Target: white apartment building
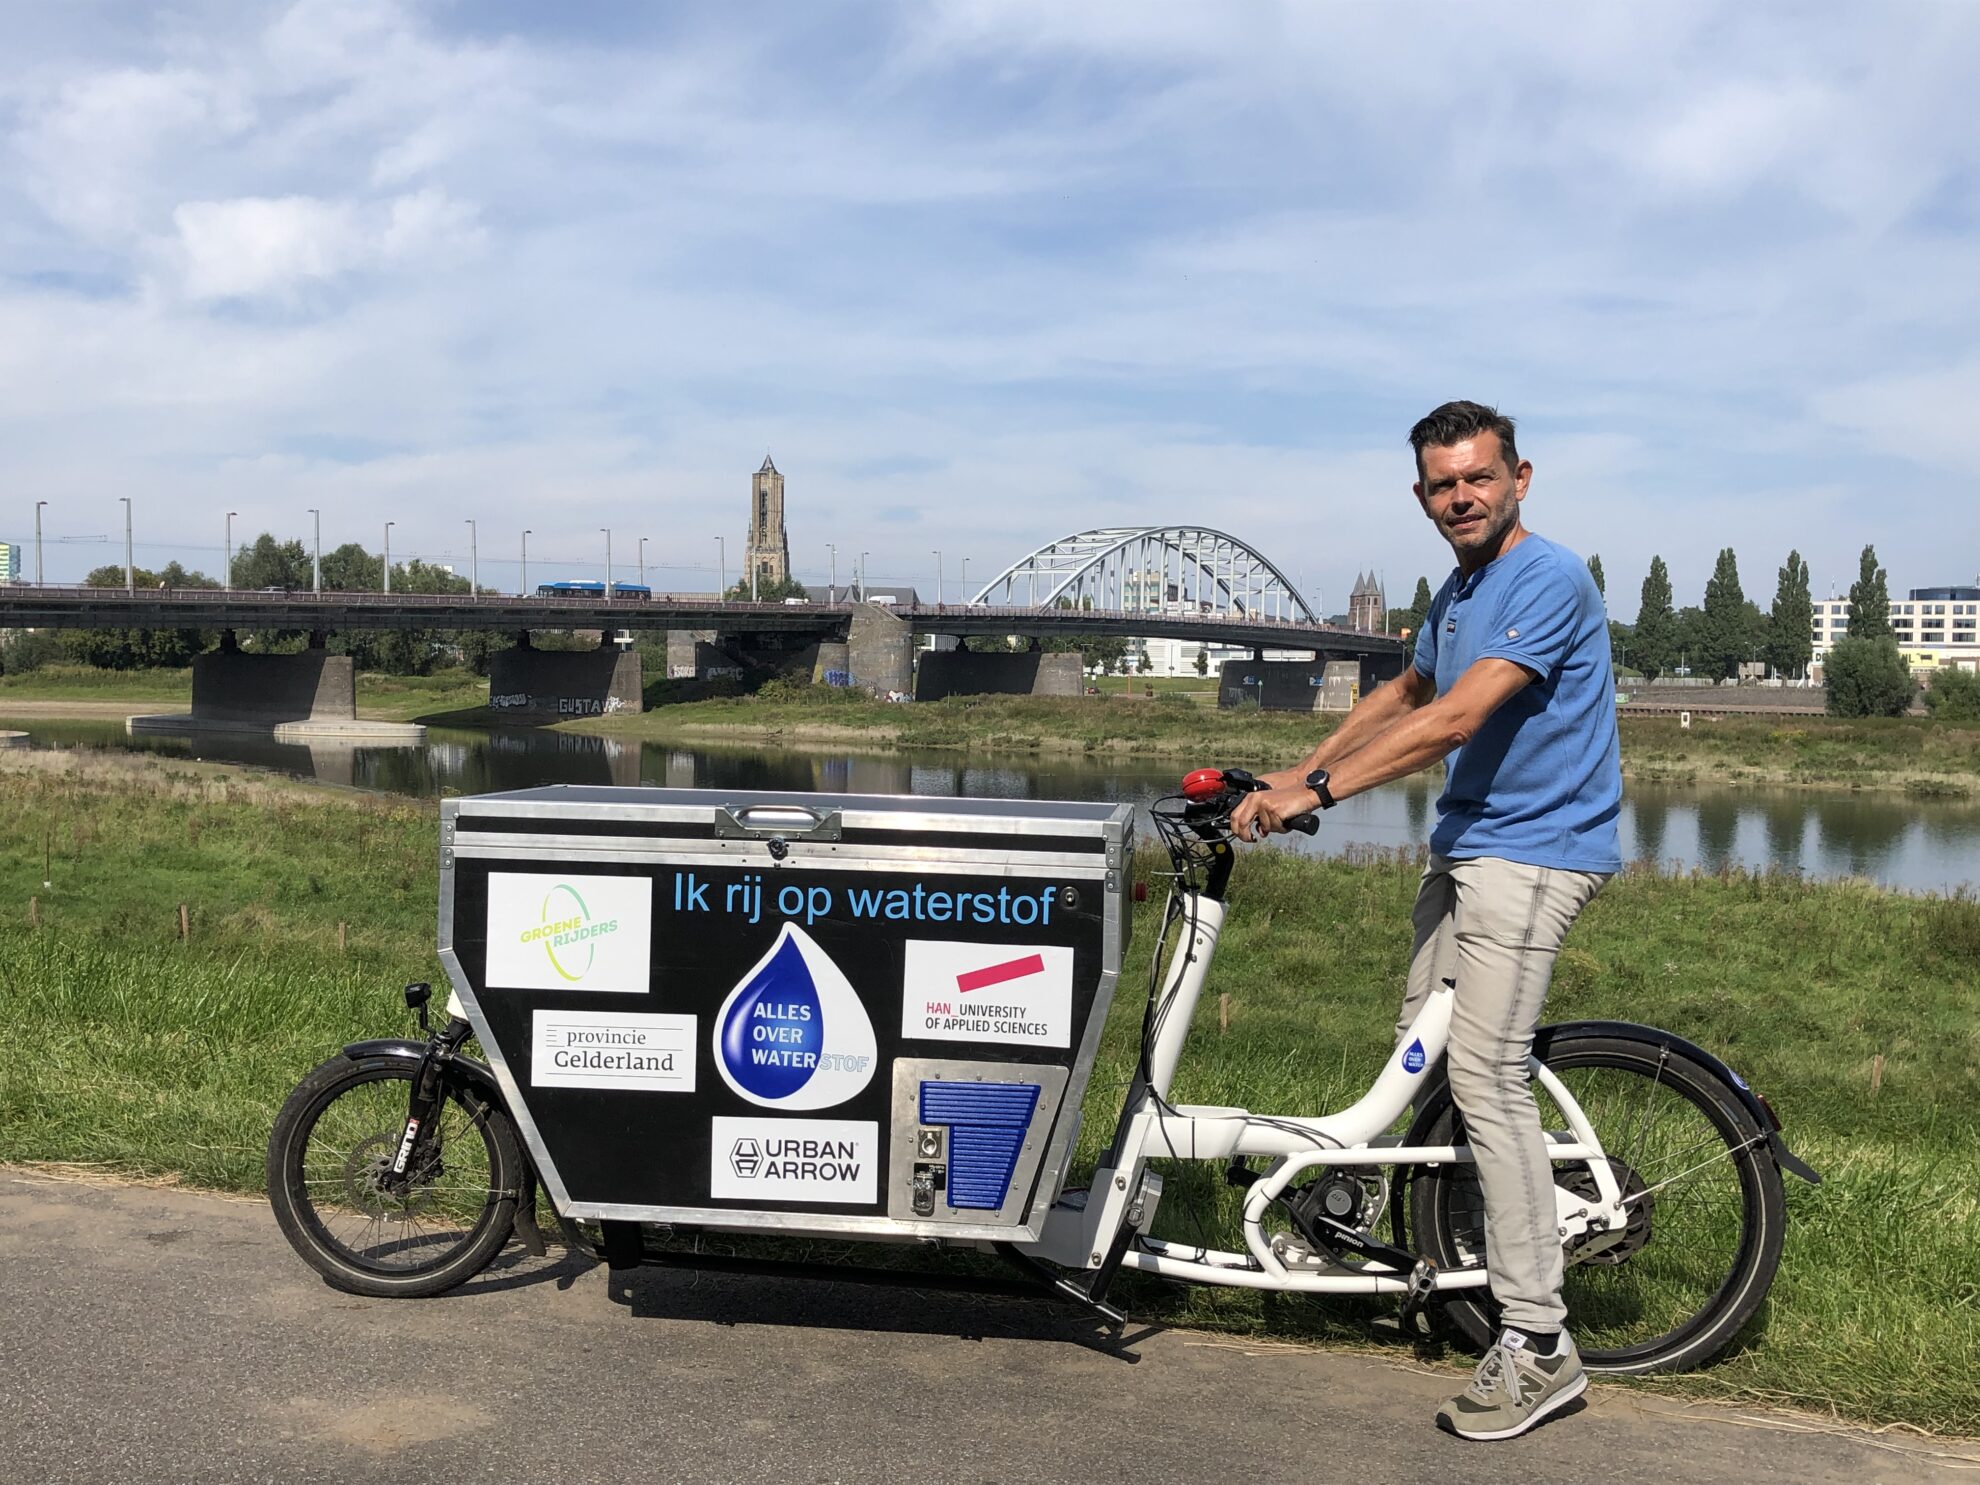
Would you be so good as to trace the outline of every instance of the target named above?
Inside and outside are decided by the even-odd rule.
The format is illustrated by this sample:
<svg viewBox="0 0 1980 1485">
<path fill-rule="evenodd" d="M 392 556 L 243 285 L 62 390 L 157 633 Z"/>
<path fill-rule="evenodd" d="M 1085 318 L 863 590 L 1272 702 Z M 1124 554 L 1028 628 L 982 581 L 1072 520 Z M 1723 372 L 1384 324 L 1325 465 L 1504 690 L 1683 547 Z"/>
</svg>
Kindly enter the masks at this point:
<svg viewBox="0 0 1980 1485">
<path fill-rule="evenodd" d="M 1911 589 L 1905 599 L 1890 602 L 1890 624 L 1900 649 L 1915 674 L 1928 675 L 1941 666 L 1950 665 L 1980 671 L 1980 585 Z M 1820 667 L 1829 646 L 1846 634 L 1851 605 L 1847 599 L 1817 600 L 1813 605 L 1813 667 Z"/>
</svg>

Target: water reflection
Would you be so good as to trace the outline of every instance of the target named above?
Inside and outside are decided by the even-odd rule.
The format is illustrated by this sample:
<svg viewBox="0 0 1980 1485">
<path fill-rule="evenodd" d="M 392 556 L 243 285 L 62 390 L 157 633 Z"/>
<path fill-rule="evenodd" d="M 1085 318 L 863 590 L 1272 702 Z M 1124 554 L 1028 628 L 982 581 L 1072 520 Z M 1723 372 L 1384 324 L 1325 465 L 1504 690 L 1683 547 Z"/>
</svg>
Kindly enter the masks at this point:
<svg viewBox="0 0 1980 1485">
<path fill-rule="evenodd" d="M 941 752 L 846 753 L 748 748 L 697 748 L 528 729 L 479 732 L 433 729 L 420 747 L 385 747 L 339 743 L 287 744 L 249 737 L 127 737 L 118 722 L 26 722 L 34 746 L 111 748 L 240 762 L 371 790 L 422 798 L 563 783 L 789 791 L 1100 800 L 1144 804 L 1177 788 L 1179 763 L 1022 756 L 992 761 Z M 1783 869 L 1824 877 L 1855 875 L 1910 889 L 1940 891 L 1980 876 L 1980 804 L 1837 792 L 1747 789 L 1715 790 L 1631 782 L 1619 824 L 1624 858 L 1672 867 Z M 1352 844 L 1411 850 L 1425 842 L 1434 823 L 1435 780 L 1418 777 L 1341 802 L 1315 840 L 1297 839 L 1292 848 L 1333 854 Z"/>
</svg>

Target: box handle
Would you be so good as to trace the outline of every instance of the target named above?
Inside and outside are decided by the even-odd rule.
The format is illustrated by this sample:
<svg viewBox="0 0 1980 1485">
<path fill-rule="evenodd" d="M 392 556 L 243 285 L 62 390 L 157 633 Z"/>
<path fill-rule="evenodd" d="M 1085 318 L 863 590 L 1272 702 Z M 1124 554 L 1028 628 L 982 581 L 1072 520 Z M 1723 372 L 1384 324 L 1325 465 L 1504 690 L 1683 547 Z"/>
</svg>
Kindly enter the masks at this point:
<svg viewBox="0 0 1980 1485">
<path fill-rule="evenodd" d="M 759 804 L 739 807 L 725 806 L 717 811 L 714 821 L 714 834 L 718 838 L 802 837 L 809 840 L 840 840 L 841 814 L 837 809 L 821 813 L 801 805 Z"/>
</svg>

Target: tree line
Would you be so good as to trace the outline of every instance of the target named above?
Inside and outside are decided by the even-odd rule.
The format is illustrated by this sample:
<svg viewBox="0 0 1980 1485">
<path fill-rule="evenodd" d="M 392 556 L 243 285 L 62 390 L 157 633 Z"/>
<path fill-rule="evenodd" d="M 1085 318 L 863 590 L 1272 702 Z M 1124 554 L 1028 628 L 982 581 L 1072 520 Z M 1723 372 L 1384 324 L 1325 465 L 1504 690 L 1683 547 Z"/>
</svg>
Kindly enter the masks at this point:
<svg viewBox="0 0 1980 1485">
<path fill-rule="evenodd" d="M 1806 678 L 1813 658 L 1814 611 L 1808 563 L 1793 549 L 1779 569 L 1772 606 L 1764 612 L 1743 591 L 1735 552 L 1729 547 L 1720 551 L 1699 605 L 1677 608 L 1665 560 L 1654 554 L 1643 583 L 1635 623 L 1610 622 L 1612 653 L 1618 665 L 1651 680 L 1675 673 L 1716 681 L 1737 677 L 1741 664 L 1763 663 L 1772 674 L 1787 679 Z M 1916 690 L 1889 622 L 1890 602 L 1886 570 L 1878 565 L 1873 545 L 1861 552 L 1859 578 L 1851 587 L 1847 634 L 1832 645 L 1823 660 L 1828 709 L 1839 716 L 1898 715 L 1908 710 Z M 1980 691 L 1980 680 L 1955 671 L 1939 678 L 1927 700 L 1937 714 L 1966 707 L 1969 691 Z M 1419 578 L 1410 608 L 1391 611 L 1391 626 L 1413 639 L 1426 620 L 1434 597 L 1426 578 Z M 1587 559 L 1590 576 L 1606 598 L 1606 581 L 1599 553 Z"/>
</svg>

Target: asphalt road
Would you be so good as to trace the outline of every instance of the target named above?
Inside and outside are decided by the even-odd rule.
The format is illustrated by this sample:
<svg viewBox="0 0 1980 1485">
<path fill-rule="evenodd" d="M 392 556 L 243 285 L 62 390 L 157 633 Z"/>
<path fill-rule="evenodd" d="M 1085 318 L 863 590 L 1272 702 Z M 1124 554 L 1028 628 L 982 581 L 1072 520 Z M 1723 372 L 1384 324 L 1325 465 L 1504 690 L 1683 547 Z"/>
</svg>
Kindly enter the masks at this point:
<svg viewBox="0 0 1980 1485">
<path fill-rule="evenodd" d="M 1144 1334 L 1124 1360 L 1061 1309 L 1029 1301 L 647 1270 L 620 1277 L 571 1261 L 515 1259 L 450 1296 L 428 1301 L 366 1301 L 327 1288 L 289 1251 L 262 1203 L 130 1186 L 85 1184 L 0 1168 L 0 1480 L 49 1485 L 149 1482 L 508 1482 L 993 1482 L 1309 1482 L 1682 1481 L 1687 1485 L 1974 1480 L 1910 1447 L 1821 1433 L 1597 1387 L 1587 1406 L 1507 1445 L 1468 1445 L 1435 1431 L 1430 1415 L 1459 1381 L 1376 1360 L 1277 1346 L 1253 1348 L 1184 1333 Z"/>
</svg>

